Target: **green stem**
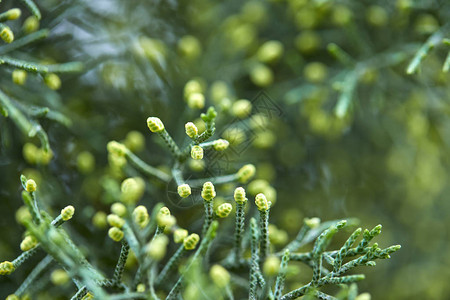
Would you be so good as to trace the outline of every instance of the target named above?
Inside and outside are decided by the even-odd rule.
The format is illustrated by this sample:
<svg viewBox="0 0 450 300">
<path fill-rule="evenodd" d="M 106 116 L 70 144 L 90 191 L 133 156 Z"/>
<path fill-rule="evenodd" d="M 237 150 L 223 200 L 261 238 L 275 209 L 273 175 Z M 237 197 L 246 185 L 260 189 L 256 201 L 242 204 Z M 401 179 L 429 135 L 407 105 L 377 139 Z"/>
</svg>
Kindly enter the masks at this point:
<svg viewBox="0 0 450 300">
<path fill-rule="evenodd" d="M 243 202 L 242 204 L 238 203 L 236 205 L 236 215 L 235 232 L 234 253 L 234 258 L 236 266 L 240 262 L 242 253 L 242 241 L 244 232 L 245 218 L 245 205 Z"/>
<path fill-rule="evenodd" d="M 155 177 L 166 183 L 170 182 L 171 178 L 171 176 L 149 165 L 142 160 L 130 151 L 129 150 L 125 152 L 125 156 L 127 159 L 133 166 L 146 175 L 151 177 Z"/>
<path fill-rule="evenodd" d="M 268 227 L 269 213 L 270 209 L 269 209 L 265 211 L 260 211 L 259 227 L 260 233 L 260 248 L 261 246 L 260 254 L 261 262 L 264 262 L 269 253 L 269 248 L 270 244 L 269 237 L 269 231 Z"/>
<path fill-rule="evenodd" d="M 20 297 L 38 277 L 50 264 L 53 260 L 51 256 L 47 255 L 44 259 L 42 259 L 39 263 L 31 272 L 16 291 L 14 294 Z"/>
<path fill-rule="evenodd" d="M 47 37 L 50 30 L 44 29 L 27 35 L 21 38 L 14 41 L 13 43 L 1 46 L 0 49 L 0 54 L 2 55 L 20 48 L 36 41 L 38 41 Z"/>
<path fill-rule="evenodd" d="M 205 235 L 213 220 L 213 201 L 208 201 L 204 200 L 205 214 L 205 218 L 202 231 L 202 236 L 206 236 Z"/>
<path fill-rule="evenodd" d="M 122 246 L 118 261 L 115 268 L 113 279 L 115 285 L 117 286 L 119 285 L 122 278 L 123 273 L 124 269 L 129 253 L 130 248 L 129 244 L 126 241 L 122 241 Z"/>
<path fill-rule="evenodd" d="M 169 276 L 170 272 L 174 270 L 176 266 L 178 266 L 185 253 L 186 252 L 183 244 L 182 243 L 176 252 L 167 263 L 159 274 L 156 280 L 156 286 L 160 285 L 167 280 L 168 276 Z"/>
</svg>

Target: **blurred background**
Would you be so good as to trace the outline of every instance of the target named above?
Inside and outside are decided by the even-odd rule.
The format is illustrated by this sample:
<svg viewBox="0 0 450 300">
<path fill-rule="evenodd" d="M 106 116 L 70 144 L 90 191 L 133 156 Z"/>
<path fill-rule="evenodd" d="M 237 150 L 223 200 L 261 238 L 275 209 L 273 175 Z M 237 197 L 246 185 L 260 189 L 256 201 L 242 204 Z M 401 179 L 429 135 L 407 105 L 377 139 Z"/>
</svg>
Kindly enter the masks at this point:
<svg viewBox="0 0 450 300">
<path fill-rule="evenodd" d="M 120 183 L 125 177 L 139 175 L 136 171 L 107 155 L 106 144 L 111 140 L 123 141 L 149 164 L 168 170 L 172 163 L 170 155 L 160 140 L 149 132 L 145 122 L 148 116 L 159 116 L 177 143 L 188 144 L 183 125 L 191 120 L 201 128 L 200 113 L 213 104 L 218 112 L 216 137 L 228 138 L 231 147 L 219 156 L 208 152 L 203 163 L 190 162 L 185 176 L 195 178 L 233 173 L 245 163 L 254 163 L 257 168 L 256 180 L 247 185 L 251 193 L 264 189 L 275 203 L 271 222 L 293 239 L 304 217 L 318 217 L 323 220 L 356 217 L 365 229 L 381 223 L 384 229 L 377 241 L 383 247 L 401 243 L 402 249 L 388 261 L 382 261 L 375 267 L 358 270 L 368 275 L 358 288 L 372 295 L 372 299 L 450 299 L 449 201 L 450 89 L 447 57 L 450 47 L 444 38 L 449 38 L 450 2 L 443 0 L 348 1 L 302 0 L 216 1 L 212 0 L 170 1 L 70 1 L 44 0 L 36 2 L 44 15 L 38 26 L 50 29 L 50 37 L 7 55 L 37 62 L 56 63 L 79 61 L 85 64 L 84 72 L 60 75 L 61 87 L 56 90 L 49 88 L 40 76 L 31 74 L 24 85 L 14 84 L 11 78 L 14 69 L 0 65 L 0 89 L 15 99 L 15 104 L 25 112 L 27 107 L 47 107 L 59 117 L 38 119 L 49 138 L 51 154 L 44 154 L 39 140 L 25 136 L 9 118 L 0 117 L 0 261 L 18 256 L 24 228 L 16 222 L 14 213 L 21 207 L 19 174 L 24 173 L 38 182 L 40 198 L 55 215 L 64 205 L 73 204 L 77 209 L 77 216 L 69 230 L 77 241 L 85 246 L 89 259 L 99 266 L 113 266 L 117 254 L 100 223 L 91 220 L 99 210 L 108 213 L 110 204 L 119 199 Z M 143 203 L 150 206 L 162 200 L 174 211 L 181 226 L 201 226 L 194 221 L 202 214 L 197 202 L 180 201 L 175 193 L 175 184 L 167 186 L 149 178 Z M 14 291 L 31 268 L 32 264 L 0 279 L 0 296 Z M 22 16 L 8 25 L 18 36 L 28 34 L 24 23 L 30 14 L 22 6 Z M 45 297 L 65 299 L 56 286 L 40 293 Z M 234 186 L 225 186 L 218 192 L 226 202 Z M 3 1 L 0 5 L 1 12 L 18 5 L 12 1 Z M 415 67 L 411 63 L 421 48 L 426 44 L 422 58 Z M 292 285 L 304 283 L 301 274 L 288 277 Z"/>
</svg>

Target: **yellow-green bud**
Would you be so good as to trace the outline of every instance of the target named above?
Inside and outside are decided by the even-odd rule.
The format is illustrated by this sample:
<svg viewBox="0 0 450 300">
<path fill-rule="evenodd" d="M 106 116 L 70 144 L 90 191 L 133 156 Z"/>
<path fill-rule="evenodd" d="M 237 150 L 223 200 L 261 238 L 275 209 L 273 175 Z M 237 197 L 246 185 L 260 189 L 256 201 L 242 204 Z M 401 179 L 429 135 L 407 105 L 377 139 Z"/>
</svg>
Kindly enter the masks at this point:
<svg viewBox="0 0 450 300">
<path fill-rule="evenodd" d="M 225 218 L 226 217 L 231 213 L 232 209 L 232 205 L 228 203 L 224 203 L 217 207 L 216 214 L 218 216 L 221 218 Z"/>
<path fill-rule="evenodd" d="M 149 215 L 146 207 L 141 205 L 135 208 L 133 212 L 134 222 L 141 228 L 143 228 L 148 224 L 149 220 Z"/>
<path fill-rule="evenodd" d="M 16 220 L 19 224 L 23 224 L 32 219 L 32 217 L 27 207 L 25 206 L 21 206 L 16 212 L 15 216 Z M 25 191 L 23 191 L 23 194 L 27 194 L 28 197 L 28 193 Z"/>
<path fill-rule="evenodd" d="M 272 244 L 277 245 L 283 245 L 287 242 L 288 238 L 287 232 L 286 232 L 283 230 L 278 229 L 275 225 L 271 224 L 269 224 L 269 239 Z"/>
<path fill-rule="evenodd" d="M 18 19 L 21 15 L 21 10 L 18 8 L 12 8 L 14 9 L 10 9 L 3 14 L 9 20 L 13 20 Z"/>
<path fill-rule="evenodd" d="M 198 172 L 203 171 L 205 168 L 205 162 L 202 160 L 198 160 L 190 159 L 188 163 L 189 164 L 189 168 L 193 171 Z"/>
<path fill-rule="evenodd" d="M 14 272 L 15 268 L 12 262 L 8 261 L 3 261 L 5 262 L 0 263 L 0 275 L 8 275 Z"/>
<path fill-rule="evenodd" d="M 185 249 L 187 250 L 191 250 L 195 249 L 196 246 L 200 240 L 199 234 L 193 233 L 191 234 L 185 238 L 184 237 L 183 244 Z"/>
<path fill-rule="evenodd" d="M 229 146 L 229 142 L 227 140 L 223 139 L 217 139 L 219 140 L 215 140 L 213 144 L 213 148 L 217 151 L 222 151 L 226 150 Z"/>
<path fill-rule="evenodd" d="M 111 227 L 108 232 L 109 237 L 113 240 L 117 242 L 121 241 L 123 239 L 124 235 L 123 231 L 116 227 Z"/>
<path fill-rule="evenodd" d="M 194 79 L 187 82 L 184 88 L 184 95 L 185 99 L 188 99 L 191 94 L 196 93 L 203 93 L 203 88 L 201 83 L 197 80 L 194 80 Z"/>
<path fill-rule="evenodd" d="M 250 101 L 248 100 L 242 99 L 234 102 L 231 108 L 231 112 L 237 117 L 242 119 L 250 115 L 252 109 L 252 105 Z"/>
<path fill-rule="evenodd" d="M 116 155 L 120 157 L 124 156 L 128 150 L 123 144 L 119 143 L 116 141 L 110 141 L 107 145 L 107 149 L 109 153 Z"/>
<path fill-rule="evenodd" d="M 86 174 L 90 173 L 94 170 L 95 166 L 95 159 L 93 155 L 89 152 L 88 151 L 84 151 L 80 153 L 79 153 L 77 157 L 77 167 L 80 172 L 84 174 Z"/>
<path fill-rule="evenodd" d="M 20 245 L 20 249 L 25 252 L 33 248 L 37 245 L 38 242 L 34 236 L 28 235 L 23 240 Z"/>
<path fill-rule="evenodd" d="M 175 217 L 170 215 L 158 214 L 157 218 L 157 222 L 158 226 L 163 227 L 167 230 L 168 229 L 172 228 L 176 223 L 176 219 Z"/>
<path fill-rule="evenodd" d="M 312 229 L 316 228 L 320 225 L 321 221 L 319 218 L 315 217 L 311 218 L 305 218 L 304 220 L 304 224 Z"/>
<path fill-rule="evenodd" d="M 36 182 L 32 179 L 28 179 L 26 182 L 26 191 L 31 193 L 36 191 L 37 187 L 37 186 Z"/>
<path fill-rule="evenodd" d="M 284 49 L 283 45 L 281 42 L 274 40 L 270 41 L 268 41 L 261 45 L 259 49 L 258 48 L 257 56 L 258 60 L 264 63 L 271 63 L 276 61 L 283 55 Z"/>
<path fill-rule="evenodd" d="M 137 131 L 130 131 L 127 135 L 124 142 L 125 146 L 129 149 L 134 152 L 138 152 L 144 149 L 145 145 L 145 139 L 142 133 Z"/>
<path fill-rule="evenodd" d="M 328 73 L 326 66 L 322 63 L 320 62 L 311 62 L 306 65 L 304 69 L 303 73 L 306 79 L 307 80 L 313 83 L 320 83 L 324 81 L 327 77 Z"/>
<path fill-rule="evenodd" d="M 37 31 L 39 28 L 39 20 L 34 16 L 29 16 L 24 22 L 22 28 L 26 34 L 28 34 Z"/>
<path fill-rule="evenodd" d="M 57 75 L 53 73 L 48 73 L 50 74 L 45 75 L 44 80 L 45 84 L 51 89 L 53 90 L 57 90 L 60 89 L 61 85 L 61 81 L 58 75 Z"/>
<path fill-rule="evenodd" d="M 313 53 L 320 47 L 321 43 L 321 39 L 320 35 L 315 32 L 311 30 L 304 30 L 296 37 L 295 42 L 295 44 L 297 48 L 301 53 L 308 54 Z"/>
<path fill-rule="evenodd" d="M 191 195 L 191 189 L 189 185 L 187 184 L 181 184 L 183 185 L 179 185 L 177 189 L 178 193 L 181 196 L 179 197 L 185 198 Z"/>
<path fill-rule="evenodd" d="M 201 194 L 202 198 L 206 201 L 211 201 L 214 197 L 215 199 L 216 194 L 214 186 L 212 182 L 205 182 L 203 185 L 202 191 Z"/>
<path fill-rule="evenodd" d="M 121 203 L 117 202 L 111 205 L 111 212 L 114 214 L 118 215 L 120 217 L 124 217 L 126 215 L 127 209 L 125 205 Z"/>
<path fill-rule="evenodd" d="M 215 81 L 211 86 L 210 91 L 210 95 L 215 104 L 219 104 L 221 103 L 223 99 L 228 97 L 229 95 L 228 87 L 225 81 Z"/>
<path fill-rule="evenodd" d="M 137 293 L 138 292 L 142 292 L 141 293 L 145 292 L 146 289 L 145 284 L 141 284 L 143 283 L 139 284 L 138 284 L 136 288 Z"/>
<path fill-rule="evenodd" d="M 199 41 L 196 37 L 190 35 L 186 35 L 181 38 L 178 42 L 178 50 L 181 55 L 189 59 L 194 59 L 198 57 L 201 53 L 201 45 Z"/>
<path fill-rule="evenodd" d="M 244 165 L 241 169 L 239 169 L 237 173 L 237 177 L 239 182 L 244 183 L 248 182 L 255 174 L 256 170 L 255 166 L 252 164 L 246 164 L 248 165 Z"/>
<path fill-rule="evenodd" d="M 236 203 L 241 204 L 245 204 L 247 201 L 245 189 L 243 187 L 239 187 L 235 189 L 234 194 L 234 198 L 236 202 Z"/>
<path fill-rule="evenodd" d="M 175 230 L 173 234 L 175 243 L 180 243 L 184 241 L 184 240 L 188 235 L 188 231 L 185 229 L 179 228 Z"/>
<path fill-rule="evenodd" d="M 2 24 L 0 24 L 0 38 L 7 43 L 10 43 L 14 41 L 14 35 L 12 31 L 9 27 Z"/>
<path fill-rule="evenodd" d="M 230 144 L 234 145 L 238 145 L 245 141 L 246 137 L 245 131 L 241 128 L 237 127 L 229 127 L 223 132 L 223 136 Z"/>
<path fill-rule="evenodd" d="M 166 235 L 159 235 L 156 237 L 147 245 L 146 250 L 147 255 L 153 259 L 158 261 L 162 259 L 165 256 L 166 252 L 167 245 L 169 241 Z"/>
<path fill-rule="evenodd" d="M 374 26 L 379 27 L 383 26 L 387 24 L 389 20 L 389 16 L 385 8 L 381 6 L 373 5 L 368 8 L 366 14 L 366 19 L 368 23 Z"/>
<path fill-rule="evenodd" d="M 263 265 L 263 272 L 268 276 L 274 276 L 278 274 L 280 268 L 280 264 L 281 262 L 279 258 L 275 256 L 269 256 L 265 261 Z"/>
<path fill-rule="evenodd" d="M 193 109 L 200 109 L 204 108 L 205 104 L 205 98 L 203 94 L 199 93 L 191 93 L 188 97 L 187 102 L 188 106 Z"/>
<path fill-rule="evenodd" d="M 263 64 L 256 64 L 250 71 L 250 78 L 253 83 L 254 84 L 260 87 L 266 87 L 272 84 L 274 80 L 274 76 L 272 71 L 270 68 Z"/>
<path fill-rule="evenodd" d="M 203 149 L 203 148 L 197 145 L 193 145 L 191 149 L 191 155 L 192 159 L 199 160 L 201 160 L 202 159 L 204 154 Z"/>
<path fill-rule="evenodd" d="M 20 300 L 20 298 L 14 294 L 11 294 L 7 296 L 5 300 Z"/>
<path fill-rule="evenodd" d="M 20 85 L 24 85 L 26 81 L 27 77 L 27 72 L 23 70 L 19 69 L 15 69 L 12 73 L 12 79 L 15 84 Z"/>
<path fill-rule="evenodd" d="M 191 138 L 195 138 L 198 134 L 198 130 L 197 126 L 193 123 L 191 122 L 189 122 L 185 124 L 185 130 L 187 135 Z"/>
<path fill-rule="evenodd" d="M 109 214 L 107 217 L 107 221 L 109 225 L 113 227 L 122 228 L 125 223 L 125 220 L 121 218 L 117 215 L 113 214 Z"/>
<path fill-rule="evenodd" d="M 159 212 L 159 214 L 164 215 L 171 215 L 171 213 L 169 209 L 170 208 L 168 208 L 164 206 L 164 207 L 161 208 Z"/>
<path fill-rule="evenodd" d="M 210 276 L 214 283 L 216 285 L 221 288 L 225 287 L 229 284 L 230 280 L 230 275 L 229 273 L 226 269 L 221 266 L 216 264 L 211 267 L 210 272 Z"/>
<path fill-rule="evenodd" d="M 143 195 L 145 191 L 145 183 L 143 179 L 139 177 L 135 177 L 133 178 L 128 178 L 123 181 L 121 185 L 121 200 L 125 203 L 130 204 L 134 204 L 140 200 L 140 199 Z"/>
<path fill-rule="evenodd" d="M 259 193 L 264 192 L 265 190 L 269 185 L 268 181 L 267 181 L 263 179 L 255 179 L 248 184 L 248 190 L 251 195 L 255 195 Z"/>
<path fill-rule="evenodd" d="M 60 214 L 63 221 L 66 221 L 70 220 L 73 216 L 75 211 L 75 209 L 72 205 L 68 205 L 70 206 L 67 206 L 61 210 Z"/>
<path fill-rule="evenodd" d="M 99 211 L 96 213 L 95 213 L 92 219 L 92 222 L 95 227 L 100 228 L 105 228 L 107 225 L 107 216 L 105 212 Z"/>
<path fill-rule="evenodd" d="M 62 269 L 55 269 L 51 274 L 50 278 L 53 284 L 57 286 L 63 285 L 69 281 L 70 279 L 70 278 L 66 271 Z"/>
<path fill-rule="evenodd" d="M 151 132 L 158 133 L 164 131 L 165 128 L 163 123 L 159 118 L 155 117 L 149 117 L 147 120 L 147 125 Z"/>
<path fill-rule="evenodd" d="M 255 199 L 255 203 L 259 211 L 267 211 L 270 207 L 271 203 L 267 200 L 264 194 L 260 193 L 256 195 Z"/>
</svg>

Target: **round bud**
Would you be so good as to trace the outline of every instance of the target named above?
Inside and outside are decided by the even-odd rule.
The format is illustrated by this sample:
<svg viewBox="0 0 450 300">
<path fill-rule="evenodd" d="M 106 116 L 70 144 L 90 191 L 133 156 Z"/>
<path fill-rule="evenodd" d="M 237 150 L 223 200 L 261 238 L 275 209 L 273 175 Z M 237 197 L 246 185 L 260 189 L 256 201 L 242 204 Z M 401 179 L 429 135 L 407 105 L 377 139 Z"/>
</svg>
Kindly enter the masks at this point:
<svg viewBox="0 0 450 300">
<path fill-rule="evenodd" d="M 92 222 L 95 227 L 100 228 L 105 228 L 107 225 L 107 216 L 105 212 L 99 211 L 95 213 L 92 219 Z"/>
<path fill-rule="evenodd" d="M 196 37 L 190 35 L 186 35 L 181 38 L 178 42 L 178 51 L 182 56 L 187 58 L 188 59 L 194 59 L 198 57 L 201 53 L 201 45 L 199 41 Z"/>
<path fill-rule="evenodd" d="M 248 184 L 248 190 L 251 195 L 255 195 L 259 193 L 264 192 L 267 187 L 269 186 L 269 182 L 267 180 L 261 179 L 255 179 Z"/>
<path fill-rule="evenodd" d="M 216 264 L 211 267 L 210 272 L 210 276 L 214 283 L 216 285 L 221 288 L 225 287 L 229 284 L 230 280 L 230 275 L 229 273 L 226 269 L 221 266 Z"/>
<path fill-rule="evenodd" d="M 264 194 L 260 193 L 256 195 L 255 199 L 255 203 L 259 211 L 267 211 L 270 207 L 271 203 L 267 200 Z"/>
<path fill-rule="evenodd" d="M 221 218 L 225 218 L 226 217 L 231 213 L 232 209 L 232 205 L 228 203 L 224 203 L 219 206 L 218 207 L 216 210 L 216 215 Z"/>
<path fill-rule="evenodd" d="M 191 195 L 191 189 L 189 185 L 187 184 L 183 184 L 179 186 L 178 186 L 177 190 L 180 197 L 185 198 Z"/>
<path fill-rule="evenodd" d="M 235 189 L 234 194 L 234 198 L 236 202 L 236 203 L 241 204 L 245 204 L 247 201 L 245 189 L 241 187 L 239 187 Z"/>
<path fill-rule="evenodd" d="M 24 22 L 22 27 L 25 33 L 28 34 L 37 31 L 39 28 L 39 20 L 34 16 L 29 16 Z"/>
<path fill-rule="evenodd" d="M 135 177 L 131 178 L 128 178 L 123 181 L 121 185 L 121 200 L 125 203 L 130 204 L 134 204 L 138 202 L 144 193 L 145 191 L 145 183 L 143 179 L 139 177 Z"/>
<path fill-rule="evenodd" d="M 244 183 L 248 182 L 255 174 L 256 170 L 255 166 L 251 164 L 246 164 L 248 165 L 244 165 L 241 169 L 239 169 L 237 173 L 237 177 L 239 182 Z"/>
<path fill-rule="evenodd" d="M 50 74 L 45 75 L 44 80 L 45 84 L 51 89 L 53 90 L 57 90 L 60 89 L 61 85 L 61 81 L 58 75 L 57 75 L 53 73 L 48 73 Z"/>
<path fill-rule="evenodd" d="M 123 239 L 124 235 L 123 231 L 116 227 L 111 227 L 108 232 L 109 237 L 113 240 L 117 242 L 121 241 Z"/>
<path fill-rule="evenodd" d="M 200 160 L 202 159 L 204 154 L 203 150 L 204 149 L 197 145 L 193 146 L 192 145 L 191 151 L 191 155 L 192 159 L 196 160 Z"/>
<path fill-rule="evenodd" d="M 73 216 L 75 211 L 75 208 L 73 206 L 69 205 L 62 209 L 60 213 L 62 220 L 66 221 L 70 220 Z"/>
<path fill-rule="evenodd" d="M 26 182 L 26 191 L 30 193 L 34 192 L 35 191 L 36 191 L 37 186 L 36 182 L 32 179 L 28 179 Z"/>
<path fill-rule="evenodd" d="M 166 207 L 165 206 L 161 208 L 159 212 L 159 214 L 166 215 L 171 215 L 170 210 Z"/>
<path fill-rule="evenodd" d="M 242 119 L 245 118 L 250 115 L 252 109 L 252 105 L 250 101 L 248 100 L 242 99 L 234 102 L 231 108 L 231 110 L 234 116 L 235 116 Z"/>
<path fill-rule="evenodd" d="M 119 143 L 116 141 L 110 141 L 107 145 L 107 149 L 109 153 L 116 155 L 120 157 L 124 156 L 128 150 L 123 144 Z"/>
<path fill-rule="evenodd" d="M 223 139 L 217 139 L 219 140 L 215 140 L 213 144 L 213 148 L 217 151 L 223 151 L 227 149 L 229 145 L 229 142 L 227 140 Z"/>
<path fill-rule="evenodd" d="M 7 43 L 12 43 L 14 40 L 14 35 L 12 31 L 9 27 L 2 24 L 1 23 L 0 30 L 0 38 Z"/>
<path fill-rule="evenodd" d="M 164 227 L 165 229 L 169 229 L 173 227 L 176 223 L 176 218 L 173 216 L 169 215 L 159 214 L 157 217 L 157 223 L 159 227 Z"/>
<path fill-rule="evenodd" d="M 6 300 L 20 300 L 20 298 L 14 294 L 12 294 L 8 295 L 5 299 Z"/>
<path fill-rule="evenodd" d="M 20 245 L 20 249 L 25 252 L 26 251 L 30 250 L 36 246 L 38 242 L 34 236 L 28 235 L 23 240 Z"/>
<path fill-rule="evenodd" d="M 145 284 L 141 284 L 143 283 L 139 284 L 138 284 L 136 288 L 136 291 L 141 293 L 145 292 L 146 289 Z"/>
<path fill-rule="evenodd" d="M 107 217 L 107 221 L 109 225 L 113 227 L 122 228 L 125 223 L 125 220 L 121 218 L 117 215 L 113 214 L 109 214 Z"/>
<path fill-rule="evenodd" d="M 94 295 L 90 292 L 88 292 L 88 293 L 84 295 L 81 299 L 82 300 L 92 300 L 94 299 Z"/>
<path fill-rule="evenodd" d="M 200 238 L 198 234 L 194 233 L 192 234 L 191 234 L 185 238 L 184 237 L 183 244 L 185 249 L 187 250 L 191 250 L 195 249 L 196 246 L 200 240 Z"/>
<path fill-rule="evenodd" d="M 77 157 L 77 167 L 80 172 L 84 174 L 86 174 L 90 173 L 94 170 L 95 166 L 95 159 L 93 155 L 89 152 L 88 151 L 84 151 L 80 153 L 79 153 Z"/>
<path fill-rule="evenodd" d="M 138 152 L 144 149 L 145 145 L 145 139 L 142 133 L 141 133 L 137 131 L 130 131 L 127 135 L 124 142 L 125 146 L 129 149 L 134 152 Z"/>
<path fill-rule="evenodd" d="M 124 217 L 126 215 L 127 209 L 125 205 L 121 203 L 117 202 L 111 205 L 111 212 L 114 214 L 118 215 L 120 217 Z"/>
<path fill-rule="evenodd" d="M 147 120 L 147 125 L 151 132 L 158 133 L 164 131 L 165 128 L 164 125 L 160 119 L 156 117 L 149 117 Z"/>
<path fill-rule="evenodd" d="M 5 262 L 0 263 L 0 275 L 8 275 L 14 272 L 15 268 L 12 262 L 8 261 L 3 261 Z"/>
<path fill-rule="evenodd" d="M 188 99 L 191 94 L 196 93 L 203 93 L 203 87 L 201 83 L 197 80 L 194 80 L 194 79 L 187 82 L 184 88 L 184 95 L 185 99 Z"/>
<path fill-rule="evenodd" d="M 263 272 L 269 277 L 277 275 L 279 271 L 281 262 L 279 258 L 275 256 L 269 256 L 265 261 L 263 265 Z"/>
<path fill-rule="evenodd" d="M 360 295 L 356 296 L 355 300 L 371 300 L 372 298 L 370 294 L 368 293 L 361 293 L 363 294 L 358 294 Z"/>
<path fill-rule="evenodd" d="M 175 243 L 180 243 L 184 241 L 184 240 L 188 235 L 188 231 L 185 229 L 179 228 L 175 230 L 173 234 Z"/>
<path fill-rule="evenodd" d="M 62 269 L 56 269 L 51 273 L 50 278 L 53 284 L 57 286 L 62 285 L 63 285 L 69 281 L 70 279 L 70 278 L 66 271 Z"/>
<path fill-rule="evenodd" d="M 134 209 L 133 214 L 134 222 L 141 228 L 143 228 L 148 224 L 149 220 L 149 215 L 146 207 L 141 205 L 139 206 L 138 206 Z"/>
<path fill-rule="evenodd" d="M 203 94 L 199 93 L 191 93 L 188 97 L 187 102 L 188 106 L 193 109 L 200 109 L 204 108 L 205 104 L 205 98 Z"/>
<path fill-rule="evenodd" d="M 261 45 L 259 49 L 258 48 L 257 56 L 258 60 L 264 63 L 271 63 L 276 61 L 283 55 L 284 49 L 283 45 L 281 42 L 274 40 L 270 41 L 268 41 Z"/>
<path fill-rule="evenodd" d="M 21 15 L 21 10 L 18 8 L 12 8 L 14 9 L 10 9 L 4 13 L 7 17 L 8 20 L 13 20 L 18 19 Z"/>
<path fill-rule="evenodd" d="M 185 129 L 186 133 L 189 137 L 193 139 L 194 138 L 198 135 L 198 130 L 197 126 L 193 123 L 191 122 L 189 122 L 185 124 Z"/>
<path fill-rule="evenodd" d="M 257 86 L 262 87 L 266 87 L 272 84 L 274 80 L 274 77 L 273 72 L 270 68 L 263 64 L 256 64 L 250 71 L 250 78 L 253 83 Z"/>
<path fill-rule="evenodd" d="M 205 182 L 203 185 L 202 191 L 201 194 L 202 198 L 206 201 L 211 201 L 216 195 L 215 189 L 213 184 L 211 183 L 213 182 Z"/>
<path fill-rule="evenodd" d="M 320 218 L 314 217 L 312 218 L 305 218 L 304 220 L 304 224 L 312 229 L 317 228 L 320 224 L 321 221 Z"/>
<path fill-rule="evenodd" d="M 367 22 L 373 26 L 377 27 L 381 27 L 386 25 L 389 21 L 389 17 L 388 13 L 384 7 L 376 5 L 372 5 L 367 9 L 366 14 L 366 18 Z"/>
<path fill-rule="evenodd" d="M 192 171 L 197 172 L 203 171 L 205 168 L 205 162 L 202 160 L 198 160 L 190 159 L 188 163 L 189 165 L 189 167 Z"/>
<path fill-rule="evenodd" d="M 328 74 L 327 66 L 320 62 L 311 62 L 306 65 L 303 72 L 304 76 L 309 82 L 316 83 L 320 83 L 324 81 L 327 78 Z"/>
<path fill-rule="evenodd" d="M 27 77 L 27 72 L 23 70 L 19 69 L 15 69 L 12 73 L 12 80 L 15 84 L 20 85 L 24 85 L 26 81 Z"/>
<path fill-rule="evenodd" d="M 169 241 L 166 235 L 159 235 L 156 237 L 147 245 L 146 250 L 147 255 L 151 258 L 157 261 L 161 260 L 164 256 L 165 256 L 166 252 L 167 245 Z"/>
</svg>

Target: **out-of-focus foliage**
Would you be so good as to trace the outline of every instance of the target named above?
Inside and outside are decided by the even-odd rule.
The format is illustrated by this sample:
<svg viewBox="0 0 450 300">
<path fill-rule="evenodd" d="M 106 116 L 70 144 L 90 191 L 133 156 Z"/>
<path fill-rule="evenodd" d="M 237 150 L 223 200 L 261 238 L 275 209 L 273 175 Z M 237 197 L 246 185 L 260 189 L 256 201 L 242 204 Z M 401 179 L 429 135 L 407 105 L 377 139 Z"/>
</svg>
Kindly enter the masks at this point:
<svg viewBox="0 0 450 300">
<path fill-rule="evenodd" d="M 92 243 L 90 255 L 106 266 L 114 265 L 103 247 L 107 233 L 95 228 L 90 221 L 97 211 L 107 211 L 109 205 L 118 199 L 119 182 L 126 175 L 114 169 L 114 160 L 109 160 L 105 146 L 109 140 L 122 139 L 153 165 L 168 165 L 168 156 L 156 145 L 160 141 L 148 135 L 142 120 L 157 114 L 178 140 L 184 135 L 183 122 L 191 119 L 200 129 L 202 121 L 195 120 L 203 108 L 215 104 L 220 111 L 217 128 L 227 128 L 216 136 L 231 140 L 228 155 L 206 160 L 206 166 L 192 160 L 191 169 L 213 176 L 235 169 L 242 162 L 255 163 L 258 177 L 247 186 L 255 194 L 263 188 L 275 198 L 278 214 L 273 222 L 290 236 L 295 235 L 303 217 L 316 215 L 323 219 L 357 216 L 366 228 L 382 222 L 388 229 L 379 244 L 401 243 L 404 248 L 390 264 L 381 264 L 360 286 L 360 290 L 371 292 L 373 299 L 444 299 L 450 296 L 447 284 L 450 246 L 446 237 L 448 202 L 446 198 L 450 168 L 447 154 L 450 144 L 449 97 L 450 91 L 448 67 L 450 6 L 447 1 L 328 1 L 324 0 L 260 1 L 129 1 L 41 1 L 37 3 L 42 12 L 41 28 L 51 29 L 47 39 L 17 51 L 17 59 L 44 60 L 60 63 L 78 60 L 86 63 L 87 69 L 78 77 L 62 75 L 62 88 L 55 93 L 30 75 L 25 86 L 14 86 L 11 77 L 12 68 L 0 64 L 0 87 L 21 107 L 45 106 L 68 117 L 73 125 L 68 129 L 53 121 L 42 120 L 42 126 L 49 136 L 53 157 L 48 166 L 34 165 L 27 157 L 29 143 L 40 144 L 26 135 L 8 118 L 0 117 L 0 190 L 1 232 L 6 234 L 0 244 L 1 256 L 16 257 L 22 233 L 8 229 L 15 220 L 10 213 L 20 207 L 18 174 L 23 172 L 42 186 L 42 199 L 49 208 L 57 209 L 68 204 L 83 208 L 75 227 L 80 239 Z M 194 221 L 190 213 L 199 208 L 178 200 L 175 187 L 151 184 L 145 194 L 150 203 L 164 199 L 171 208 L 184 212 L 186 225 Z M 22 7 L 22 18 L 6 22 L 19 37 L 20 26 L 30 14 Z M 2 281 L 2 291 L 12 291 L 7 285 L 20 282 L 27 270 L 19 270 L 16 276 Z M 11 7 L 11 0 L 0 3 L 1 13 Z M 303 275 L 288 274 L 287 278 L 297 279 Z"/>
</svg>

